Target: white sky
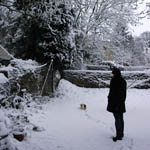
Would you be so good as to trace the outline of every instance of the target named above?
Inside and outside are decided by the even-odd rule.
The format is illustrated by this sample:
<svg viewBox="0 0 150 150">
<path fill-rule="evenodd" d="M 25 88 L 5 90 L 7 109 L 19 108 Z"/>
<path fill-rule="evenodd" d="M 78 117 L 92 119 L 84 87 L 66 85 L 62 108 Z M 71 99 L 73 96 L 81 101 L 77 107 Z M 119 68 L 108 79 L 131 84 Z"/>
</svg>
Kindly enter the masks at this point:
<svg viewBox="0 0 150 150">
<path fill-rule="evenodd" d="M 132 31 L 133 35 L 138 36 L 142 33 L 146 31 L 149 31 L 150 33 L 150 19 L 145 18 L 141 20 L 142 25 L 141 23 L 141 25 L 136 25 L 138 26 L 133 27 L 133 33 Z"/>
<path fill-rule="evenodd" d="M 141 24 L 137 25 L 131 28 L 134 30 L 132 31 L 133 35 L 138 36 L 142 33 L 146 31 L 150 31 L 150 19 L 144 18 L 145 19 L 141 19 L 140 23 L 141 21 Z M 140 6 L 139 11 L 144 8 L 146 7 L 146 3 L 150 3 L 150 0 L 144 0 L 144 4 Z"/>
</svg>

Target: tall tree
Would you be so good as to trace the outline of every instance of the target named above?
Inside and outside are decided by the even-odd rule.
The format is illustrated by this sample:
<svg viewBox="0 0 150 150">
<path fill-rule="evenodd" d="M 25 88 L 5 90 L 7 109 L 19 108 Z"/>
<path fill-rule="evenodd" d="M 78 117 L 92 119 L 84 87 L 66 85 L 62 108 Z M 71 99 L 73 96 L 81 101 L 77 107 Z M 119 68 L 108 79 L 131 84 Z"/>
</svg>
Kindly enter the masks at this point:
<svg viewBox="0 0 150 150">
<path fill-rule="evenodd" d="M 116 21 L 116 25 L 114 26 L 113 31 L 111 35 L 111 40 L 113 45 L 113 49 L 112 50 L 115 56 L 114 55 L 115 60 L 119 62 L 120 63 L 127 63 L 125 62 L 131 60 L 132 54 L 133 56 L 134 44 L 134 39 L 130 32 L 129 33 L 129 28 L 127 22 L 122 18 L 118 18 L 118 21 Z"/>
<path fill-rule="evenodd" d="M 19 14 L 16 20 L 14 20 L 15 24 L 13 31 L 16 30 L 14 35 L 13 43 L 17 49 L 18 55 L 24 58 L 30 58 L 35 59 L 41 61 L 48 61 L 51 54 L 60 55 L 67 58 L 71 63 L 74 56 L 80 55 L 82 51 L 88 47 L 89 42 L 93 44 L 93 53 L 95 49 L 99 50 L 101 54 L 100 57 L 104 57 L 103 53 L 99 47 L 102 41 L 113 41 L 114 31 L 117 26 L 121 25 L 121 21 L 125 22 L 125 26 L 129 23 L 135 23 L 138 17 L 134 10 L 137 8 L 139 0 L 87 0 L 32 0 L 34 1 L 26 0 L 14 0 L 13 5 L 9 6 L 3 3 L 8 9 L 19 12 Z M 130 40 L 133 41 L 131 37 L 121 35 L 117 36 L 120 45 L 120 50 L 122 45 L 131 44 Z M 6 2 L 6 0 L 1 0 L 0 2 Z"/>
<path fill-rule="evenodd" d="M 73 24 L 74 14 L 73 10 L 66 6 L 62 1 L 36 0 L 32 1 L 24 0 L 16 0 L 14 4 L 15 8 L 20 12 L 22 12 L 20 16 L 18 17 L 16 22 L 16 26 L 18 26 L 18 30 L 16 32 L 16 40 L 14 44 L 19 50 L 17 55 L 18 55 L 26 59 L 29 58 L 37 60 L 41 62 L 45 62 L 49 61 L 50 57 L 53 55 L 61 57 L 66 57 L 70 62 L 72 51 L 73 50 L 75 50 L 75 45 L 73 42 L 73 36 L 71 36 L 73 31 Z"/>
<path fill-rule="evenodd" d="M 93 53 L 95 48 L 95 50 L 99 50 L 103 58 L 103 49 L 102 51 L 100 44 L 99 46 L 100 41 L 104 41 L 104 43 L 107 41 L 111 41 L 115 39 L 112 38 L 115 31 L 114 31 L 117 26 L 121 25 L 121 22 L 125 23 L 126 28 L 128 28 L 128 23 L 132 24 L 138 22 L 138 14 L 134 12 L 137 8 L 138 4 L 141 0 L 106 0 L 69 0 L 72 2 L 72 6 L 75 7 L 77 15 L 76 20 L 81 30 L 84 34 L 83 42 L 81 44 L 82 49 L 86 49 L 84 50 L 86 51 L 90 49 L 87 49 L 89 42 L 91 43 L 91 38 L 92 36 L 93 49 Z M 119 37 L 122 41 L 124 40 L 120 38 L 128 38 L 127 37 L 120 35 L 115 40 L 119 39 Z M 123 46 L 123 43 L 119 43 L 122 44 L 119 46 Z M 118 54 L 118 50 L 117 49 L 116 54 Z M 123 42 L 128 42 L 126 40 Z M 121 27 L 118 28 L 122 28 L 122 25 Z M 121 49 L 121 48 L 122 47 L 118 48 Z M 117 32 L 116 35 L 118 34 Z"/>
<path fill-rule="evenodd" d="M 146 31 L 148 32 L 143 32 L 140 36 L 140 37 L 143 41 L 144 47 L 146 48 L 150 48 L 150 32 Z"/>
</svg>

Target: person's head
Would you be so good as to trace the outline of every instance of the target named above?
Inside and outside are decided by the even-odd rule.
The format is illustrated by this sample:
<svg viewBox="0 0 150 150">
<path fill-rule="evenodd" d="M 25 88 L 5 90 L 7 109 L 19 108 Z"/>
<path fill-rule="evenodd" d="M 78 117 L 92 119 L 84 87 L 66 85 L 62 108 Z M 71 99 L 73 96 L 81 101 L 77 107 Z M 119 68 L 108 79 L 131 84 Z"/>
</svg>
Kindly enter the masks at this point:
<svg viewBox="0 0 150 150">
<path fill-rule="evenodd" d="M 115 67 L 112 69 L 112 74 L 115 76 L 121 76 L 121 72 L 120 69 L 119 69 Z"/>
</svg>

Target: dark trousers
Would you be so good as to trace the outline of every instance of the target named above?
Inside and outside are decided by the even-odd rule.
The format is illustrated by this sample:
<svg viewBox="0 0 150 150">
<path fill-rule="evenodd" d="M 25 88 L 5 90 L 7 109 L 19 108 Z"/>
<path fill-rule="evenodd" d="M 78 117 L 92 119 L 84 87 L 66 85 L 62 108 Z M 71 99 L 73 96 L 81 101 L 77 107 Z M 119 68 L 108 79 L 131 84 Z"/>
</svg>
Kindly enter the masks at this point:
<svg viewBox="0 0 150 150">
<path fill-rule="evenodd" d="M 124 136 L 124 124 L 123 113 L 113 113 L 115 120 L 116 133 L 116 137 L 121 138 Z"/>
</svg>

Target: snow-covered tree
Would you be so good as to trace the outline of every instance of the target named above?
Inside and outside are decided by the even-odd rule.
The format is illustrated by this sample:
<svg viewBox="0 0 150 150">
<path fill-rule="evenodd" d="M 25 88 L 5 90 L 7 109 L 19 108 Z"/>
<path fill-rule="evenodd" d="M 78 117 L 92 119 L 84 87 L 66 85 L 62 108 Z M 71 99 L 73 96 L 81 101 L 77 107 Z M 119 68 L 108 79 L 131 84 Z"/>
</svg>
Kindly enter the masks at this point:
<svg viewBox="0 0 150 150">
<path fill-rule="evenodd" d="M 117 46 L 115 53 L 114 53 L 115 49 L 113 49 L 113 53 L 120 54 L 125 50 L 124 54 L 128 54 L 128 50 L 131 51 L 131 44 L 134 44 L 133 39 L 131 35 L 121 35 L 115 31 L 117 27 L 125 30 L 128 28 L 128 24 L 137 22 L 138 17 L 134 10 L 136 10 L 138 4 L 141 0 L 88 0 L 35 0 L 32 1 L 28 0 L 14 0 L 13 6 L 5 6 L 11 10 L 16 11 L 20 14 L 14 22 L 15 31 L 13 42 L 12 44 L 16 47 L 17 51 L 17 56 L 34 59 L 41 61 L 48 61 L 51 54 L 60 55 L 67 58 L 65 59 L 71 62 L 76 63 L 76 56 L 81 55 L 84 50 L 86 55 L 90 49 L 90 53 L 95 53 L 99 52 L 100 55 L 96 55 L 98 59 L 95 60 L 99 60 L 105 59 L 109 58 L 105 56 L 105 49 L 110 49 L 115 42 L 113 36 L 118 42 L 119 46 Z M 93 45 L 89 49 L 89 43 Z M 2 2 L 6 2 L 5 0 Z M 123 28 L 123 24 L 125 25 Z"/>
<path fill-rule="evenodd" d="M 148 56 L 146 52 L 145 54 L 145 43 L 141 37 L 136 37 L 135 40 L 135 44 L 134 53 L 133 57 L 134 56 L 132 61 L 133 63 L 133 65 L 148 65 L 150 62 L 149 54 Z"/>
<path fill-rule="evenodd" d="M 147 10 L 148 11 L 146 11 L 148 16 L 149 16 L 150 19 L 150 2 L 148 2 L 147 4 L 146 2 Z"/>
<path fill-rule="evenodd" d="M 74 37 L 73 30 L 74 18 L 74 14 L 73 10 L 66 5 L 63 1 L 50 1 L 46 0 L 38 1 L 16 0 L 14 4 L 14 8 L 15 7 L 17 11 L 21 12 L 21 15 L 17 18 L 15 26 L 19 27 L 16 31 L 14 43 L 17 49 L 17 56 L 21 56 L 21 57 L 26 59 L 29 58 L 34 59 L 41 62 L 46 62 L 50 60 L 51 55 L 56 55 L 62 58 L 66 57 L 65 59 L 71 60 L 72 55 L 72 51 L 75 50 Z"/>
<path fill-rule="evenodd" d="M 148 32 L 143 32 L 140 36 L 140 37 L 143 41 L 143 42 L 145 49 L 148 48 L 150 48 L 150 32 L 146 31 Z"/>
<path fill-rule="evenodd" d="M 137 10 L 138 2 L 141 0 L 113 0 L 115 1 L 110 0 L 104 1 L 106 0 L 79 0 L 81 1 L 76 0 L 72 0 L 73 6 L 76 10 L 77 16 L 76 20 L 81 30 L 84 34 L 84 39 L 81 47 L 86 51 L 85 53 L 87 54 L 89 50 L 88 48 L 88 44 L 93 43 L 92 50 L 95 54 L 94 50 L 96 51 L 98 50 L 101 54 L 96 56 L 101 57 L 99 60 L 101 59 L 105 59 L 104 53 L 103 51 L 104 49 L 98 44 L 103 42 L 106 44 L 106 43 L 110 43 L 110 41 L 112 41 L 115 31 L 114 31 L 117 26 L 121 25 L 121 21 L 122 22 L 126 25 L 138 22 L 138 14 L 135 13 L 136 8 Z M 110 47 L 108 46 L 113 44 L 108 44 L 104 46 L 106 47 Z M 116 53 L 118 54 L 118 52 L 116 49 Z M 92 38 L 92 42 L 91 41 L 91 36 Z M 121 38 L 119 37 L 118 37 L 116 38 Z M 122 47 L 118 48 L 121 49 L 121 48 Z"/>
<path fill-rule="evenodd" d="M 119 18 L 123 18 L 125 19 L 129 22 L 131 23 L 133 20 L 133 18 L 135 22 L 135 19 L 136 15 L 133 10 L 135 10 L 137 6 L 137 2 L 140 0 L 113 0 L 115 1 L 110 0 L 104 1 L 106 0 L 79 0 L 81 1 L 75 0 L 71 0 L 74 2 L 73 8 L 74 6 L 77 11 L 77 16 L 76 20 L 78 23 L 80 27 L 86 34 L 90 34 L 93 32 L 96 34 L 102 34 L 101 36 L 105 34 L 104 33 L 108 31 L 108 29 L 111 30 L 113 26 L 112 25 L 117 21 L 115 20 Z"/>
<path fill-rule="evenodd" d="M 129 31 L 128 24 L 125 19 L 121 18 L 117 18 L 119 19 L 117 20 L 115 25 L 113 29 L 113 31 L 111 35 L 111 39 L 113 47 L 111 50 L 114 54 L 114 60 L 120 63 L 124 63 L 129 62 L 129 61 L 131 58 L 133 54 L 134 44 L 134 40 L 130 32 Z"/>
<path fill-rule="evenodd" d="M 17 17 L 16 13 L 17 12 L 13 11 L 12 6 L 12 2 L 10 1 L 3 0 L 3 1 L 1 0 L 0 3 L 0 40 L 1 38 L 0 44 L 1 44 L 5 47 L 10 48 L 12 48 L 8 46 L 9 44 L 12 40 L 12 35 L 11 35 L 13 31 L 12 29 L 13 25 L 13 23 L 12 22 L 15 17 Z"/>
</svg>

